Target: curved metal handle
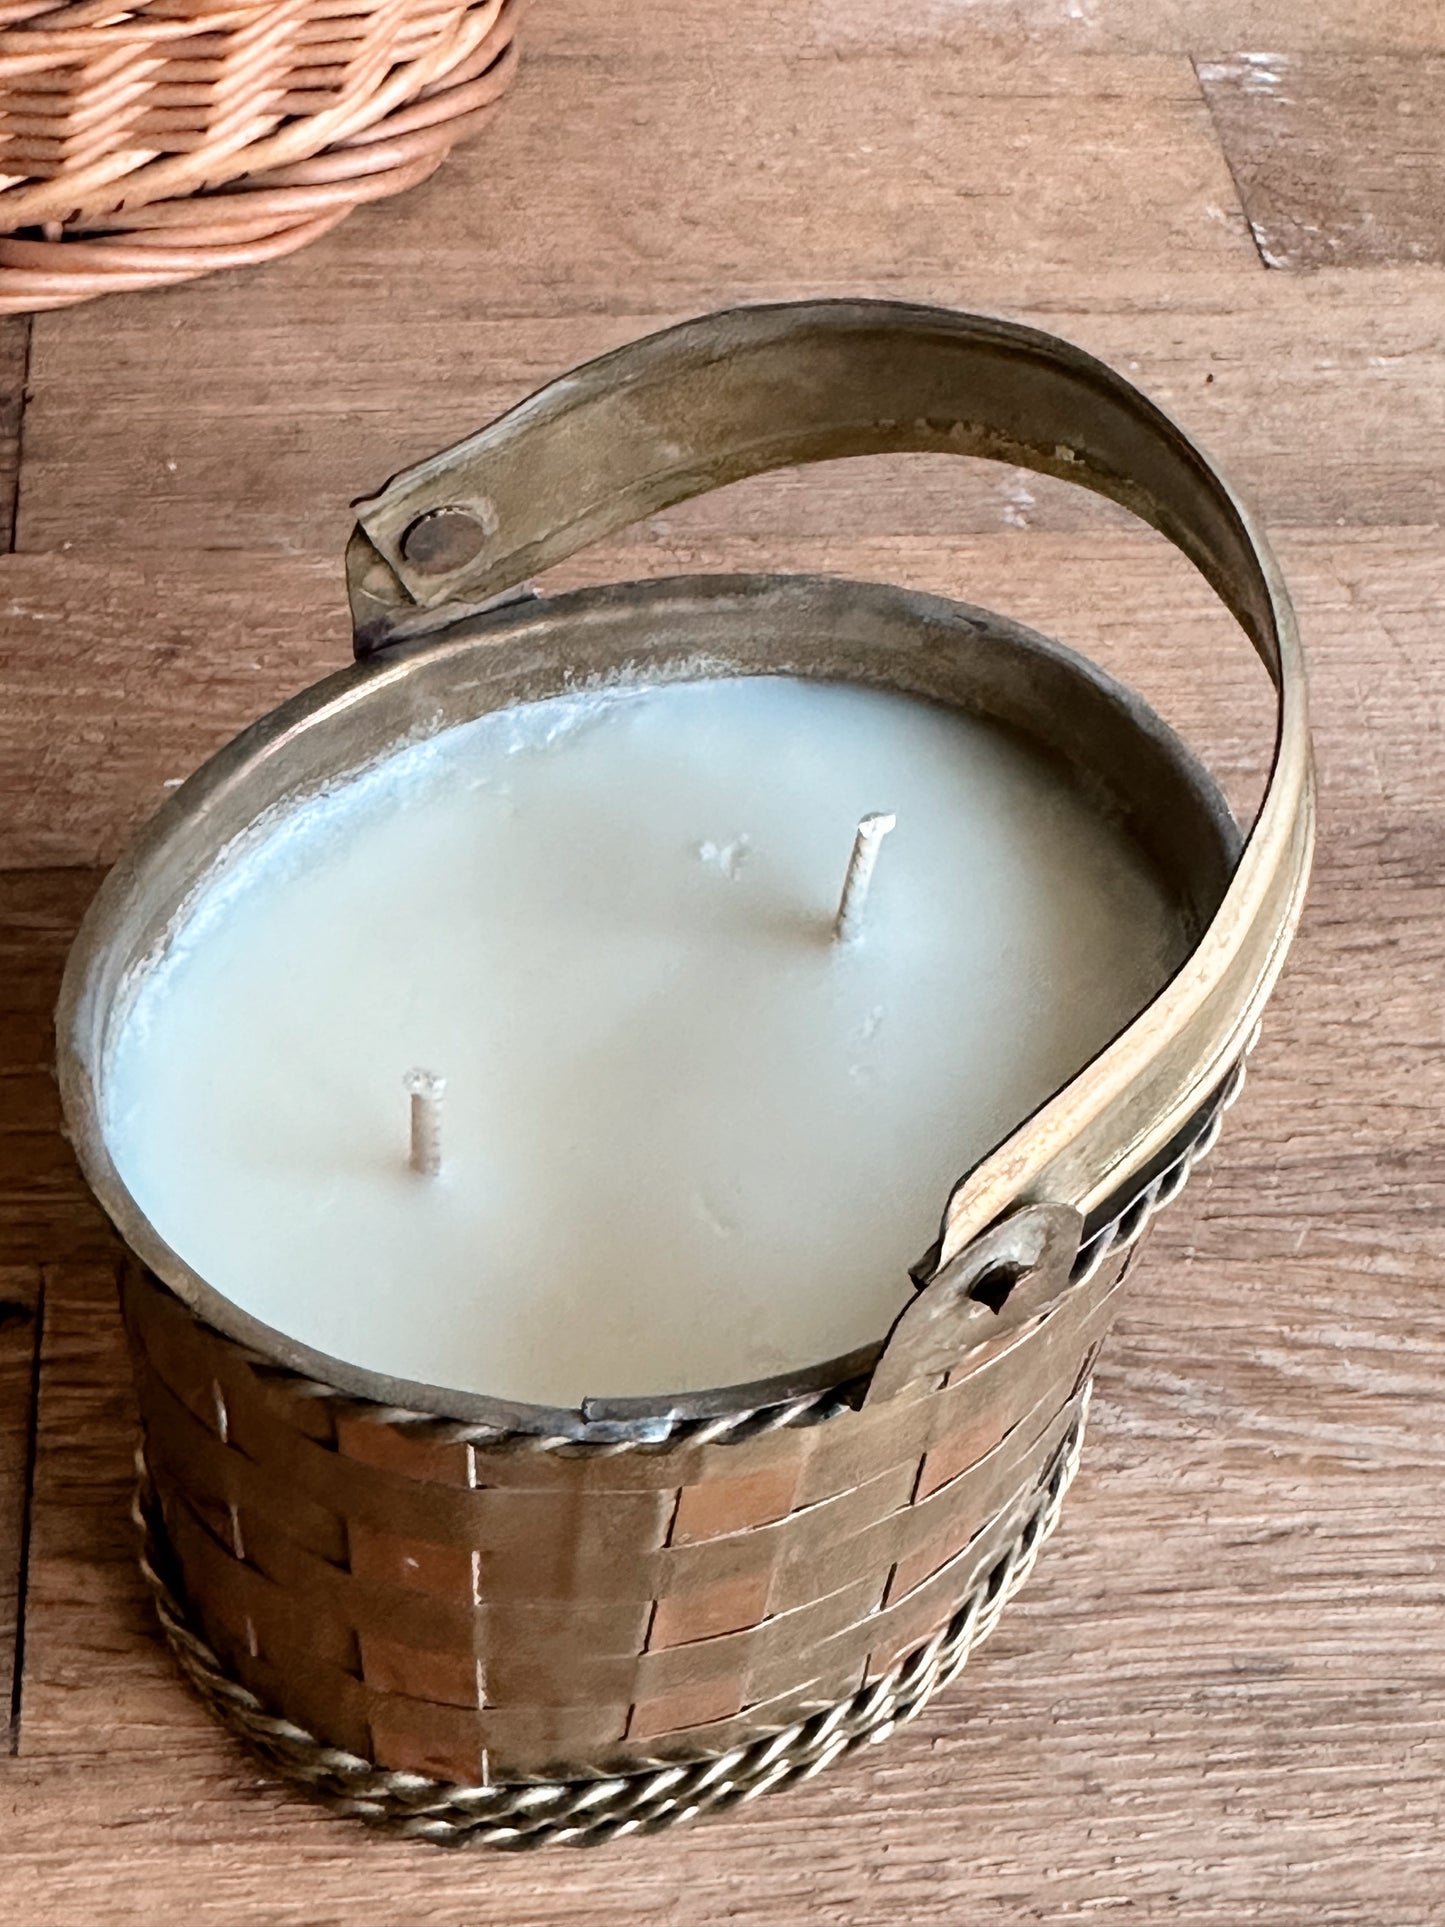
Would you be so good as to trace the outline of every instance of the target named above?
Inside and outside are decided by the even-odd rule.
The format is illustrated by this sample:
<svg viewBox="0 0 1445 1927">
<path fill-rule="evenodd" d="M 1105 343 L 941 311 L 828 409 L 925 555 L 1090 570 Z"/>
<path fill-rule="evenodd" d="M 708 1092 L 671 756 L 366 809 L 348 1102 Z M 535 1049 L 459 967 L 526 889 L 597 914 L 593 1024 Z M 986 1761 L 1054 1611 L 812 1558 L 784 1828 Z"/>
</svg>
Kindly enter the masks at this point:
<svg viewBox="0 0 1445 1927">
<path fill-rule="evenodd" d="M 941 1267 L 1018 1201 L 1061 1200 L 1085 1214 L 1145 1164 L 1199 1108 L 1237 1060 L 1275 981 L 1301 908 L 1313 840 L 1313 787 L 1303 662 L 1288 596 L 1266 542 L 1221 475 L 1184 431 L 1115 372 L 1071 344 L 1016 324 L 934 308 L 875 301 L 822 301 L 727 310 L 636 342 L 555 381 L 478 435 L 400 475 L 359 508 L 347 566 L 359 656 L 370 654 L 495 601 L 580 548 L 672 503 L 763 470 L 846 455 L 936 450 L 999 459 L 1073 481 L 1115 499 L 1166 535 L 1196 564 L 1248 633 L 1278 691 L 1278 732 L 1268 789 L 1229 889 L 1192 955 L 1145 1013 L 958 1184 L 945 1213 Z"/>
</svg>

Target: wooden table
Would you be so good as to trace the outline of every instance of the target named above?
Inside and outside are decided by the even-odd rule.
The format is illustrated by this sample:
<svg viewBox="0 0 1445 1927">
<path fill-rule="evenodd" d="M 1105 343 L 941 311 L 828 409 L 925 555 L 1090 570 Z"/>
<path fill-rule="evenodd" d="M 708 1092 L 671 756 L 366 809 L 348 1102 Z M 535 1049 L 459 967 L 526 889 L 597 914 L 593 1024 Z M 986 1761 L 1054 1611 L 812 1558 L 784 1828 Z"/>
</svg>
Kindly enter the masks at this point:
<svg viewBox="0 0 1445 1927">
<path fill-rule="evenodd" d="M 1445 12 L 1427 0 L 909 0 L 890 8 L 855 0 L 537 0 L 523 80 L 487 137 L 411 198 L 360 214 L 311 252 L 267 270 L 7 325 L 3 333 L 0 785 L 0 1690 L 13 1709 L 0 1778 L 0 1918 L 13 1923 L 660 1923 L 1445 1922 L 1445 1300 L 1442 1296 L 1442 692 L 1445 682 Z M 351 497 L 484 420 L 550 373 L 668 319 L 726 301 L 824 291 L 894 293 L 1002 311 L 1072 336 L 1124 368 L 1214 448 L 1274 531 L 1313 657 L 1324 804 L 1317 879 L 1301 939 L 1222 1150 L 1156 1232 L 1101 1370 L 1084 1472 L 1032 1586 L 961 1680 L 892 1743 L 725 1822 L 588 1856 L 457 1858 L 376 1838 L 277 1791 L 191 1703 L 158 1643 L 134 1567 L 127 1509 L 133 1413 L 113 1299 L 113 1248 L 60 1139 L 47 1024 L 64 950 L 99 874 L 171 785 L 246 721 L 345 655 L 340 556 Z M 1129 673 L 1213 754 L 1247 802 L 1266 752 L 1262 678 L 1187 567 L 1115 510 L 1013 471 L 910 459 L 771 478 L 660 517 L 567 577 L 793 564 L 911 581 L 1009 610 Z"/>
</svg>

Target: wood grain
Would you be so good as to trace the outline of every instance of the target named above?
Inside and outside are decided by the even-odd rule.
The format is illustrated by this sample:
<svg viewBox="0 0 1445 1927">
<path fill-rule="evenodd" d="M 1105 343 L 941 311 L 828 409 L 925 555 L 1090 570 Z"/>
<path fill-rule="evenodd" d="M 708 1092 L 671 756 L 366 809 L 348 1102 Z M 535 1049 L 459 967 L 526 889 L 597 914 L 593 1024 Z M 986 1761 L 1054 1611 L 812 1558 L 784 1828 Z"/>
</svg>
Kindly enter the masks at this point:
<svg viewBox="0 0 1445 1927">
<path fill-rule="evenodd" d="M 259 558 L 224 555 L 138 563 L 16 556 L 7 566 L 11 619 L 0 665 L 13 699 L 0 725 L 0 790 L 12 799 L 8 822 L 0 826 L 0 867 L 108 864 L 176 782 L 248 722 L 348 659 L 347 633 L 335 571 L 306 562 L 260 564 Z M 1269 731 L 1267 688 L 1246 644 L 1195 573 L 1154 535 L 1112 530 L 1092 534 L 1021 532 L 939 539 L 794 540 L 787 559 L 798 568 L 898 580 L 1002 609 L 1085 650 L 1134 683 L 1212 756 L 1242 808 L 1255 796 Z M 1331 779 L 1371 795 L 1383 757 L 1403 765 L 1392 781 L 1429 782 L 1429 733 L 1440 726 L 1440 645 L 1433 614 L 1445 592 L 1445 564 L 1429 531 L 1292 531 L 1280 542 L 1309 642 L 1332 669 L 1318 696 L 1316 723 Z M 637 540 L 603 548 L 557 571 L 556 587 L 608 577 L 764 568 L 777 559 L 777 541 L 685 530 L 672 515 L 652 523 Z M 1381 676 L 1406 677 L 1418 694 L 1407 722 L 1382 705 Z M 258 604 L 255 583 L 263 572 L 269 594 Z"/>
<path fill-rule="evenodd" d="M 735 49 L 728 60 L 535 53 L 485 142 L 448 162 L 444 192 L 410 195 L 398 216 L 378 207 L 276 271 L 224 278 L 111 309 L 37 318 L 25 496 L 17 545 L 37 551 L 59 546 L 73 526 L 107 527 L 116 547 L 335 549 L 344 535 L 344 504 L 404 463 L 460 437 L 546 375 L 688 311 L 811 289 L 961 297 L 960 269 L 1011 261 L 1088 281 L 1100 267 L 1146 275 L 1160 257 L 1207 279 L 1256 266 L 1254 250 L 1193 71 L 1182 57 L 1023 51 L 1006 38 L 981 40 L 968 59 L 938 63 L 925 48 L 847 61 Z M 556 181 L 543 221 L 532 196 L 497 191 L 505 181 Z M 1060 145 L 1071 155 L 1067 171 L 1045 164 Z"/>
<path fill-rule="evenodd" d="M 289 281 L 242 300 L 228 279 L 188 289 L 185 332 L 141 319 L 169 296 L 121 305 L 100 352 L 98 308 L 78 311 L 65 335 L 41 317 L 34 352 L 37 387 L 28 415 L 21 549 L 58 550 L 80 529 L 111 552 L 266 550 L 291 557 L 339 557 L 352 521 L 347 505 L 403 466 L 459 439 L 556 372 L 687 313 L 765 290 L 721 276 L 700 281 L 665 308 L 634 300 L 644 289 L 627 270 L 626 298 L 606 312 L 545 309 L 490 315 L 471 255 L 439 239 L 428 259 L 413 258 L 396 300 L 378 305 L 365 258 L 334 261 L 328 286 Z M 811 292 L 871 292 L 952 301 L 1009 315 L 1068 336 L 1122 369 L 1211 448 L 1272 525 L 1331 526 L 1347 506 L 1350 525 L 1427 525 L 1445 521 L 1445 348 L 1437 284 L 1407 271 L 1266 275 L 1257 266 L 1207 273 L 1061 273 L 1039 265 L 1021 235 L 1019 262 L 958 275 L 911 268 L 891 279 L 845 260 L 801 283 Z M 1081 529 L 1129 524 L 1082 491 L 989 465 L 913 456 L 761 478 L 669 515 L 665 528 L 773 534 L 773 566 L 789 566 L 785 545 L 796 536 L 954 535 L 1035 526 Z M 186 613 L 158 600 L 153 618 L 171 626 Z M 278 333 L 295 351 L 277 355 Z"/>
<path fill-rule="evenodd" d="M 972 0 L 915 0 L 908 6 L 881 6 L 877 0 L 813 0 L 799 7 L 782 0 L 736 0 L 726 8 L 673 6 L 648 15 L 646 36 L 639 34 L 633 10 L 612 0 L 568 0 L 568 4 L 537 7 L 526 24 L 529 50 L 608 59 L 655 59 L 669 72 L 680 62 L 726 62 L 741 45 L 755 53 L 777 56 L 866 57 L 878 48 L 930 50 L 937 56 L 972 58 L 981 43 L 1079 51 L 1208 53 L 1230 47 L 1349 50 L 1445 48 L 1445 18 L 1435 0 L 1396 0 L 1386 9 L 1375 0 Z"/>
<path fill-rule="evenodd" d="M 17 1743 L 20 1758 L 59 1753 L 84 1758 L 92 1749 L 94 1731 L 110 1726 L 117 1701 L 126 1707 L 127 1751 L 155 1754 L 161 1742 L 172 1756 L 183 1734 L 197 1731 L 204 1716 L 168 1680 L 135 1560 L 135 1537 L 129 1514 L 136 1428 L 125 1341 L 118 1316 L 114 1265 L 52 1265 L 46 1268 L 46 1305 L 29 1562 L 25 1690 Z"/>
<path fill-rule="evenodd" d="M 1197 62 L 1197 70 L 1261 256 L 1270 267 L 1291 269 L 1445 261 L 1445 55 L 1250 52 Z"/>
<path fill-rule="evenodd" d="M 30 317 L 0 317 L 0 551 L 13 548 L 17 517 L 21 426 L 23 416 L 30 344 Z"/>
<path fill-rule="evenodd" d="M 40 1275 L 36 1267 L 0 1266 L 0 1756 L 15 1746 L 18 1736 L 17 1656 L 22 1636 L 21 1603 L 26 1588 L 23 1569 L 27 1539 L 29 1485 L 33 1442 L 32 1421 L 41 1297 Z"/>
<path fill-rule="evenodd" d="M 947 0 L 740 0 L 729 8 L 554 0 L 530 16 L 531 66 L 485 144 L 403 203 L 364 213 L 288 264 L 36 321 L 16 553 L 0 571 L 0 1302 L 45 1303 L 18 1757 L 0 1759 L 5 1826 L 0 1915 L 29 1927 L 153 1927 L 154 1921 L 623 1927 L 1073 1923 L 1445 1927 L 1445 1646 L 1440 1642 L 1445 1215 L 1445 882 L 1439 744 L 1445 736 L 1445 271 L 1438 250 L 1438 120 L 1428 121 L 1445 23 L 1435 0 Z M 1319 868 L 1300 939 L 1221 1149 L 1152 1236 L 1101 1369 L 1083 1474 L 1035 1580 L 965 1676 L 912 1727 L 804 1787 L 687 1834 L 543 1860 L 456 1859 L 372 1837 L 274 1789 L 189 1700 L 150 1626 L 125 1522 L 133 1412 L 113 1295 L 114 1246 L 59 1134 L 48 1020 L 65 948 L 103 867 L 176 780 L 245 722 L 346 657 L 340 558 L 351 496 L 475 426 L 554 372 L 688 311 L 745 298 L 861 290 L 1005 311 L 1074 337 L 1129 372 L 1220 455 L 1274 532 L 1310 648 L 1323 789 Z M 559 572 L 557 583 L 714 568 L 803 567 L 916 583 L 1010 610 L 1125 673 L 1211 753 L 1241 806 L 1258 790 L 1268 731 L 1258 668 L 1187 567 L 1105 505 L 1007 469 L 908 459 L 766 478 L 667 514 Z M 13 1635 L 34 1319 L 0 1321 L 0 1708 Z M 1242 51 L 1264 49 L 1281 83 L 1250 94 Z M 1266 273 L 1235 182 L 1263 243 L 1311 274 Z"/>
<path fill-rule="evenodd" d="M 111 1258 L 116 1247 L 107 1223 L 87 1193 L 61 1131 L 58 1095 L 54 1080 L 53 1013 L 66 951 L 97 883 L 96 871 L 30 871 L 0 873 L 0 1118 L 0 1259 L 7 1265 L 41 1266 L 65 1259 Z"/>
</svg>

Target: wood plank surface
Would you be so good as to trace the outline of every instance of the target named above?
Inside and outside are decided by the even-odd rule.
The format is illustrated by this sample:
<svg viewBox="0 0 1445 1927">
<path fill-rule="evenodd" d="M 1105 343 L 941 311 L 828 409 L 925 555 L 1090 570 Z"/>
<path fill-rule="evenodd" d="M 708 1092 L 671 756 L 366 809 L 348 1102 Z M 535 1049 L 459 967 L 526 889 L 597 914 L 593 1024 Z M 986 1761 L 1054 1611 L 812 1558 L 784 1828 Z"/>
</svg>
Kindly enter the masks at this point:
<svg viewBox="0 0 1445 1927">
<path fill-rule="evenodd" d="M 1087 282 L 1099 269 L 1148 276 L 1160 258 L 1211 288 L 1228 269 L 1255 270 L 1255 250 L 1192 67 L 1179 54 L 1076 55 L 982 35 L 967 60 L 937 60 L 927 48 L 842 60 L 750 51 L 744 39 L 726 60 L 647 53 L 646 37 L 612 55 L 537 51 L 486 138 L 447 163 L 447 191 L 368 211 L 280 270 L 212 281 L 113 307 L 37 318 L 20 548 L 54 549 L 77 522 L 109 528 L 113 545 L 328 551 L 344 536 L 344 504 L 405 462 L 460 437 L 544 376 L 670 318 L 728 301 L 845 290 L 998 301 L 974 280 L 1010 260 Z M 521 181 L 554 182 L 542 221 L 535 197 L 505 189 Z"/>
<path fill-rule="evenodd" d="M 1264 51 L 1199 61 L 1196 67 L 1262 259 L 1273 268 L 1303 269 L 1327 266 L 1445 263 L 1445 54 L 1297 53 Z"/>
<path fill-rule="evenodd" d="M 1445 631 L 1445 270 L 1439 255 L 1439 0 L 914 0 L 738 0 L 734 7 L 538 0 L 523 79 L 485 138 L 408 199 L 362 212 L 309 252 L 258 271 L 36 318 L 21 441 L 22 328 L 0 329 L 0 529 L 19 451 L 18 553 L 0 556 L 0 1714 L 19 1712 L 0 1751 L 0 1919 L 20 1927 L 151 1927 L 174 1920 L 361 1927 L 681 1927 L 1122 1922 L 1147 1927 L 1445 1927 L 1444 1437 L 1437 1419 L 1445 1356 L 1445 865 Z M 936 299 L 1014 315 L 1073 337 L 1127 371 L 1220 455 L 1275 534 L 1311 655 L 1322 790 L 1320 861 L 1301 936 L 1219 1152 L 1153 1232 L 1101 1368 L 1084 1466 L 1058 1536 L 992 1642 L 917 1723 L 806 1785 L 710 1825 L 585 1856 L 456 1858 L 374 1837 L 275 1788 L 186 1695 L 151 1624 L 126 1520 L 135 1416 L 114 1302 L 115 1245 L 60 1134 L 49 1020 L 66 948 L 104 868 L 177 781 L 243 724 L 347 657 L 341 558 L 350 500 L 579 360 L 686 313 L 732 300 L 847 291 Z M 557 572 L 547 589 L 627 575 L 782 566 L 909 582 L 1004 609 L 1083 648 L 1135 683 L 1210 754 L 1241 809 L 1257 795 L 1269 737 L 1263 677 L 1188 567 L 1109 505 L 1014 470 L 935 459 L 868 462 L 765 478 L 669 512 Z M 10 1695 L 24 1553 L 24 1669 Z"/>
<path fill-rule="evenodd" d="M 0 317 L 0 551 L 13 548 L 16 527 L 21 425 L 23 415 L 31 330 L 31 318 L 23 316 Z"/>
<path fill-rule="evenodd" d="M 626 276 L 626 302 L 607 312 L 547 309 L 489 315 L 473 257 L 440 242 L 425 260 L 419 252 L 396 300 L 377 305 L 365 256 L 341 257 L 314 285 L 299 278 L 318 251 L 297 258 L 292 280 L 268 269 L 244 300 L 234 279 L 67 317 L 67 333 L 41 318 L 34 351 L 37 388 L 28 416 L 21 549 L 55 551 L 85 528 L 110 552 L 268 550 L 308 558 L 340 557 L 352 520 L 348 505 L 402 467 L 456 441 L 559 371 L 691 312 L 766 290 L 713 278 L 667 307 L 631 302 L 640 289 Z M 1030 261 L 958 275 L 909 271 L 894 279 L 840 268 L 804 283 L 810 293 L 858 292 L 963 302 L 1065 334 L 1126 372 L 1211 448 L 1273 526 L 1334 524 L 1431 525 L 1445 519 L 1445 343 L 1437 284 L 1412 271 L 1265 275 L 1255 266 L 1209 274 L 1059 273 Z M 670 515 L 669 527 L 773 533 L 773 566 L 789 566 L 783 544 L 800 535 L 949 535 L 1020 526 L 1097 527 L 1109 516 L 1093 496 L 999 468 L 934 457 L 847 464 L 753 481 Z M 170 625 L 185 613 L 162 604 L 154 618 Z M 167 306 L 187 316 L 179 334 Z"/>
<path fill-rule="evenodd" d="M 1435 0 L 1303 0 L 969 0 L 915 0 L 908 6 L 882 7 L 877 0 L 812 0 L 802 7 L 787 0 L 736 0 L 726 8 L 684 3 L 648 12 L 644 29 L 635 10 L 614 0 L 568 0 L 565 5 L 536 5 L 527 22 L 527 45 L 535 51 L 616 59 L 727 62 L 740 49 L 775 56 L 867 57 L 879 49 L 930 50 L 938 56 L 972 57 L 980 43 L 999 37 L 1014 45 L 1075 51 L 1212 53 L 1233 47 L 1348 50 L 1445 48 L 1445 16 Z"/>
<path fill-rule="evenodd" d="M 0 1266 L 0 1757 L 18 1745 L 19 1707 L 17 1655 L 23 1657 L 22 1601 L 24 1597 L 30 1474 L 34 1438 L 32 1425 L 41 1298 L 40 1274 L 36 1267 Z"/>
<path fill-rule="evenodd" d="M 99 878 L 96 871 L 0 871 L 0 1116 L 0 1254 L 5 1264 L 38 1267 L 61 1260 L 110 1259 L 116 1247 L 109 1227 L 83 1185 L 63 1136 L 54 1071 L 53 1016 L 65 955 Z"/>
<path fill-rule="evenodd" d="M 0 724 L 0 789 L 12 800 L 7 822 L 0 824 L 0 867 L 108 864 L 173 785 L 245 724 L 350 657 L 338 569 L 224 553 L 199 559 L 151 558 L 144 562 L 17 556 L 8 570 L 10 620 L 0 665 L 11 698 Z M 1231 738 L 1224 751 L 1235 768 L 1249 757 L 1244 723 L 1254 720 L 1256 758 L 1266 739 L 1263 692 L 1249 673 L 1249 652 L 1198 577 L 1158 539 L 1112 531 L 1107 535 L 980 535 L 945 544 L 936 540 L 795 541 L 788 558 L 796 567 L 906 580 L 940 592 L 973 596 L 1066 631 L 1083 646 L 1104 645 L 1188 725 L 1222 724 Z M 608 576 L 765 568 L 777 552 L 759 536 L 719 541 L 653 526 L 638 541 L 602 549 L 557 572 L 559 585 Z M 1216 647 L 1235 672 L 1215 697 L 1194 664 L 1171 678 L 1171 658 Z M 1329 596 L 1334 543 L 1325 537 L 1323 594 Z M 58 631 L 71 639 L 60 649 L 45 646 Z M 269 593 L 258 603 L 255 583 L 264 576 Z M 158 623 L 148 613 L 157 604 L 170 612 Z M 1094 592 L 1081 602 L 1081 580 Z"/>
<path fill-rule="evenodd" d="M 25 1689 L 16 1741 L 21 1758 L 52 1754 L 94 1759 L 96 1733 L 110 1734 L 117 1702 L 124 1706 L 126 1740 L 119 1753 L 173 1757 L 177 1737 L 201 1729 L 205 1715 L 168 1679 L 136 1563 L 136 1536 L 130 1516 L 136 1426 L 113 1264 L 48 1266 L 29 1561 Z M 109 1742 L 104 1749 L 111 1771 L 120 1761 Z"/>
<path fill-rule="evenodd" d="M 0 870 L 107 864 L 182 778 L 244 726 L 349 658 L 340 573 L 331 565 L 220 555 L 133 563 L 107 559 L 16 557 L 7 567 L 10 619 L 0 667 L 11 700 L 0 722 L 0 790 L 12 800 L 0 828 Z M 1030 532 L 939 538 L 798 539 L 787 558 L 799 569 L 897 581 L 1001 609 L 1080 648 L 1135 685 L 1212 758 L 1241 810 L 1253 803 L 1270 731 L 1267 685 L 1243 639 L 1194 571 L 1155 535 L 1110 529 L 1093 533 Z M 1317 679 L 1314 725 L 1328 780 L 1326 809 L 1337 795 L 1370 798 L 1386 767 L 1395 801 L 1433 786 L 1445 651 L 1435 614 L 1445 598 L 1445 557 L 1432 530 L 1284 531 L 1279 542 L 1309 646 L 1328 667 Z M 673 526 L 674 516 L 654 519 L 638 540 L 603 547 L 557 571 L 548 588 L 620 577 L 763 569 L 776 559 L 775 543 L 747 532 L 728 539 Z M 37 881 L 30 915 L 41 918 L 46 892 L 63 886 Z M 1395 685 L 1414 692 L 1407 718 L 1396 715 Z"/>
</svg>

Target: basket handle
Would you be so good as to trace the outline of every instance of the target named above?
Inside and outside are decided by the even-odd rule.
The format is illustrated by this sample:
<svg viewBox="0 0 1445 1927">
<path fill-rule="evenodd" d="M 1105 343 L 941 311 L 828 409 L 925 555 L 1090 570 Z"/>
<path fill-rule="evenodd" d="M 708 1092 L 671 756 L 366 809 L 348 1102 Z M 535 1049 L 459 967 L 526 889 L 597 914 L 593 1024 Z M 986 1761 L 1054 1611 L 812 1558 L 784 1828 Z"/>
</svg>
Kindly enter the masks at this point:
<svg viewBox="0 0 1445 1927">
<path fill-rule="evenodd" d="M 403 473 L 358 507 L 347 565 L 358 655 L 366 658 L 517 593 L 528 577 L 667 505 L 764 470 L 847 455 L 939 450 L 997 459 L 1076 482 L 1118 501 L 1167 536 L 1198 567 L 1245 629 L 1277 689 L 1277 735 L 1268 788 L 1229 888 L 1194 951 L 1152 1005 L 958 1184 L 948 1203 L 937 1257 L 939 1272 L 1011 1206 L 1045 1200 L 1085 1214 L 1129 1180 L 1202 1107 L 1241 1054 L 1277 976 L 1301 908 L 1313 839 L 1313 786 L 1303 661 L 1289 598 L 1264 538 L 1209 459 L 1178 426 L 1120 376 L 1070 343 L 1014 323 L 912 304 L 848 300 L 747 307 L 704 317 L 634 343 L 560 378 L 471 438 Z"/>
</svg>

